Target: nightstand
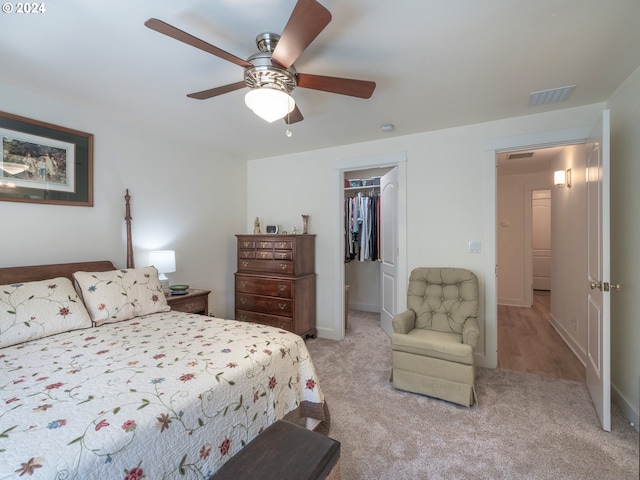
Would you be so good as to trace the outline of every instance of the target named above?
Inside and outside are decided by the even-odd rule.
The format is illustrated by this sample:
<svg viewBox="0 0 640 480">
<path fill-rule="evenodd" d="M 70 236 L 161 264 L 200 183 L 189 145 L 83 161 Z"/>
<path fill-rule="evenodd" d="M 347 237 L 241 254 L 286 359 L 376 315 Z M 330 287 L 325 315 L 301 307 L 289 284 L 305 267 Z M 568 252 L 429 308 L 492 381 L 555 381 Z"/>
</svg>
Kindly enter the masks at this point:
<svg viewBox="0 0 640 480">
<path fill-rule="evenodd" d="M 195 313 L 197 314 L 208 315 L 208 296 L 210 292 L 209 290 L 189 289 L 188 293 L 181 295 L 167 295 L 167 302 L 171 309 L 177 311 L 188 313 Z"/>
</svg>

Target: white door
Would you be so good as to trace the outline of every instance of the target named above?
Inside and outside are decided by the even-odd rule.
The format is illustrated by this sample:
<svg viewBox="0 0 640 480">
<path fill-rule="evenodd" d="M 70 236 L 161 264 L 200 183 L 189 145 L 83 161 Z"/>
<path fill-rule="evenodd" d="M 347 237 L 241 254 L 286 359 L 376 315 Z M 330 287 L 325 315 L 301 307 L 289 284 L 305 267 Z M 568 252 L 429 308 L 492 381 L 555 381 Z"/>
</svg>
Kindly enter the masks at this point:
<svg viewBox="0 0 640 480">
<path fill-rule="evenodd" d="M 396 166 L 381 178 L 380 191 L 380 222 L 381 282 L 381 310 L 380 315 L 382 328 L 390 337 L 393 332 L 392 319 L 396 312 L 396 292 L 398 261 L 397 207 L 398 201 L 398 176 Z"/>
<path fill-rule="evenodd" d="M 610 131 L 610 119 L 609 110 L 605 110 L 600 119 L 592 131 L 587 144 L 586 182 L 587 192 L 588 231 L 587 286 L 587 355 L 586 378 L 589 391 L 604 430 L 610 431 L 610 301 L 610 222 L 609 199 L 610 151 L 609 147 Z"/>
<path fill-rule="evenodd" d="M 536 190 L 532 192 L 532 233 L 531 238 L 533 279 L 532 284 L 534 290 L 543 290 L 547 291 L 551 290 L 551 194 L 550 190 Z"/>
</svg>

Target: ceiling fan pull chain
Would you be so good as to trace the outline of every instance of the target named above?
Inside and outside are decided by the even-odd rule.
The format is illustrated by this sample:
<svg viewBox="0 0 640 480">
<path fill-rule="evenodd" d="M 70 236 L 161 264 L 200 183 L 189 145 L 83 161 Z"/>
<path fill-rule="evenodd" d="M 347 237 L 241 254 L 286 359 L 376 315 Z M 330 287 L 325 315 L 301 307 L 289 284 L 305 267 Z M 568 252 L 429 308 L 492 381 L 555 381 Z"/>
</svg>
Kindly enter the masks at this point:
<svg viewBox="0 0 640 480">
<path fill-rule="evenodd" d="M 292 132 L 290 128 L 289 126 L 285 132 L 286 137 L 290 138 L 292 136 Z M 290 125 L 290 112 L 288 112 L 287 115 L 287 125 Z"/>
</svg>

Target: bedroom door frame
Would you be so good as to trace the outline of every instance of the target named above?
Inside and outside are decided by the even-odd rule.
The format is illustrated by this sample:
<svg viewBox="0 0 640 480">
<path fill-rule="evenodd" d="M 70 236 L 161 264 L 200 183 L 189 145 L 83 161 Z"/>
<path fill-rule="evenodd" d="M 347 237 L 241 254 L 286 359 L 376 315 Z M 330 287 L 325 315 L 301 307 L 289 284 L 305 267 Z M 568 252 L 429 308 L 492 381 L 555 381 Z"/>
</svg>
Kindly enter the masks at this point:
<svg viewBox="0 0 640 480">
<path fill-rule="evenodd" d="M 335 161 L 333 166 L 334 202 L 334 227 L 333 242 L 335 246 L 333 264 L 333 334 L 332 339 L 342 340 L 345 334 L 344 315 L 346 309 L 344 290 L 345 283 L 344 266 L 344 230 L 343 226 L 344 204 L 344 173 L 349 171 L 388 167 L 397 167 L 398 177 L 397 222 L 398 245 L 397 268 L 396 308 L 396 312 L 406 310 L 407 266 L 407 191 L 406 152 L 395 152 L 391 153 L 346 159 Z"/>
<path fill-rule="evenodd" d="M 485 183 L 486 187 L 485 208 L 486 240 L 485 270 L 487 274 L 485 281 L 485 319 L 493 319 L 485 322 L 484 338 L 485 342 L 485 357 L 476 356 L 479 366 L 489 368 L 497 368 L 498 359 L 497 304 L 498 306 L 497 288 L 497 154 L 528 150 L 533 150 L 550 147 L 586 143 L 592 127 L 582 127 L 500 138 L 490 139 L 485 142 Z"/>
</svg>

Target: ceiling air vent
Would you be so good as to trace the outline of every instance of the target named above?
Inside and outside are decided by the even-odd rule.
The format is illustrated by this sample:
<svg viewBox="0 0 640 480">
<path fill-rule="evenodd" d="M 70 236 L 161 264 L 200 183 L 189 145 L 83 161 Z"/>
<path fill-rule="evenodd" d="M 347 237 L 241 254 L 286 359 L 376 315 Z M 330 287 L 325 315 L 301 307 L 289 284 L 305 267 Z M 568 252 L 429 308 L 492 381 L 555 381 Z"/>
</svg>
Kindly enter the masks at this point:
<svg viewBox="0 0 640 480">
<path fill-rule="evenodd" d="M 571 85 L 563 87 L 531 93 L 528 105 L 528 107 L 531 107 L 561 102 L 567 99 L 576 87 L 576 85 Z"/>
<path fill-rule="evenodd" d="M 524 152 L 522 153 L 513 153 L 508 155 L 507 159 L 510 160 L 516 159 L 531 158 L 534 154 L 534 152 Z"/>
</svg>

